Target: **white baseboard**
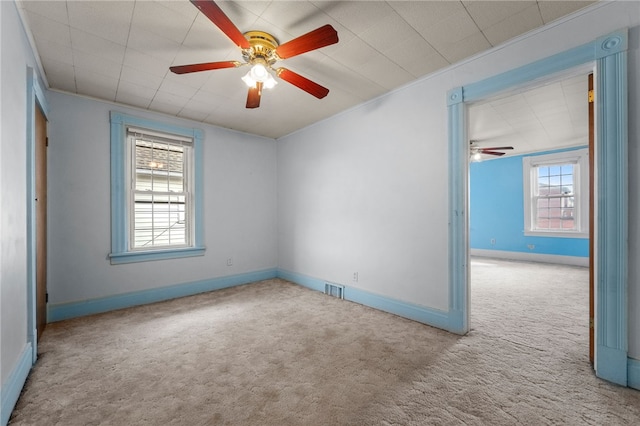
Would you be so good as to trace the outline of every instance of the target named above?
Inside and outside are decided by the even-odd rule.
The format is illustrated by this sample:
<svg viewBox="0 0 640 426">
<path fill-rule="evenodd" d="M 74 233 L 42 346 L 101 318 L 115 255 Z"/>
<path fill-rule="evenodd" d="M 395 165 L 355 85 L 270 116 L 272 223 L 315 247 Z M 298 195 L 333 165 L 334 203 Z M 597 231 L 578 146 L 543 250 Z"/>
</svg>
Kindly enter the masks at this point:
<svg viewBox="0 0 640 426">
<path fill-rule="evenodd" d="M 497 250 L 477 249 L 470 249 L 470 255 L 474 256 L 491 258 L 523 261 L 558 264 L 588 267 L 589 265 L 589 258 L 587 257 L 570 256 L 533 253 L 517 252 Z"/>
</svg>

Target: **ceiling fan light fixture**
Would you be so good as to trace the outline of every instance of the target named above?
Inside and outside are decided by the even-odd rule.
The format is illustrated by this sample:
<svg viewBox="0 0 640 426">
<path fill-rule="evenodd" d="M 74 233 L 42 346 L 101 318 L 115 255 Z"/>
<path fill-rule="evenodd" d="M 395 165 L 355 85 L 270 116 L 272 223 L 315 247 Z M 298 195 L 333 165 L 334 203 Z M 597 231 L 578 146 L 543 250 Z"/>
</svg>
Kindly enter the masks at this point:
<svg viewBox="0 0 640 426">
<path fill-rule="evenodd" d="M 480 152 L 476 152 L 471 155 L 471 161 L 474 162 L 481 162 L 482 158 L 481 154 Z"/>
<path fill-rule="evenodd" d="M 260 63 L 258 63 L 254 65 L 253 66 L 249 72 L 251 76 L 251 78 L 255 81 L 263 82 L 264 83 L 269 75 L 269 74 L 265 66 Z"/>
<path fill-rule="evenodd" d="M 251 71 L 249 71 L 241 78 L 245 83 L 248 87 L 254 87 L 256 86 L 256 82 L 251 76 Z"/>
<path fill-rule="evenodd" d="M 264 88 L 270 89 L 276 86 L 278 83 L 272 76 L 270 73 L 267 78 L 263 83 L 264 84 Z"/>
<path fill-rule="evenodd" d="M 270 89 L 274 87 L 278 83 L 273 77 L 266 67 L 260 63 L 256 63 L 241 79 L 250 87 L 256 87 L 256 83 L 259 82 L 263 83 L 263 87 Z"/>
</svg>

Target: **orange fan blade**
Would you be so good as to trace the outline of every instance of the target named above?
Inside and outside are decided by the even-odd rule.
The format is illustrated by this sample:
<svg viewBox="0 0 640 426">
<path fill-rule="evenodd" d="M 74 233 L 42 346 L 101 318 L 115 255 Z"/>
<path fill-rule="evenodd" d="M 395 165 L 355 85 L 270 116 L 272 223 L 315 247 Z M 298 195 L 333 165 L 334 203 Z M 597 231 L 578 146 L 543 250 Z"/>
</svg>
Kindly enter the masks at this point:
<svg viewBox="0 0 640 426">
<path fill-rule="evenodd" d="M 236 61 L 224 61 L 220 62 L 214 62 L 195 64 L 186 65 L 178 66 L 174 66 L 170 67 L 171 71 L 177 74 L 181 74 L 204 71 L 220 69 L 237 67 L 241 65 L 241 63 Z"/>
<path fill-rule="evenodd" d="M 277 55 L 282 59 L 290 58 L 297 55 L 324 47 L 338 42 L 338 38 L 337 31 L 330 25 L 328 24 L 319 28 L 283 44 L 276 48 Z"/>
<path fill-rule="evenodd" d="M 262 82 L 257 82 L 255 87 L 249 88 L 247 99 L 246 108 L 255 108 L 259 107 L 260 103 L 261 95 L 263 84 Z"/>
<path fill-rule="evenodd" d="M 279 68 L 275 71 L 279 77 L 314 96 L 320 99 L 324 98 L 329 93 L 329 89 L 326 88 L 296 73 L 285 68 Z"/>
<path fill-rule="evenodd" d="M 196 7 L 227 35 L 236 45 L 242 49 L 249 49 L 251 46 L 246 38 L 213 0 L 190 0 Z"/>
</svg>

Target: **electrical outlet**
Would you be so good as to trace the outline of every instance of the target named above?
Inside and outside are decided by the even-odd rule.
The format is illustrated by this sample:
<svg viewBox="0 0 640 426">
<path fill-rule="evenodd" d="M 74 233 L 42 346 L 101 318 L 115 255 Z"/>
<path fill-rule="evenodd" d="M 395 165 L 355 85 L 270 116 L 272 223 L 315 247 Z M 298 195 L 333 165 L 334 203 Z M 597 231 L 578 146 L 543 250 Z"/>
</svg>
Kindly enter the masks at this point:
<svg viewBox="0 0 640 426">
<path fill-rule="evenodd" d="M 358 272 L 354 272 L 353 275 L 353 281 L 356 282 L 358 281 Z"/>
<path fill-rule="evenodd" d="M 497 244 L 496 243 L 496 239 L 494 238 L 493 238 L 490 240 L 490 244 L 493 245 Z"/>
<path fill-rule="evenodd" d="M 232 266 L 233 264 L 233 260 L 232 258 L 228 258 L 226 263 L 228 267 L 229 266 Z"/>
<path fill-rule="evenodd" d="M 533 250 L 535 249 L 535 245 L 533 244 L 529 244 L 526 246 L 530 249 L 528 250 Z"/>
</svg>

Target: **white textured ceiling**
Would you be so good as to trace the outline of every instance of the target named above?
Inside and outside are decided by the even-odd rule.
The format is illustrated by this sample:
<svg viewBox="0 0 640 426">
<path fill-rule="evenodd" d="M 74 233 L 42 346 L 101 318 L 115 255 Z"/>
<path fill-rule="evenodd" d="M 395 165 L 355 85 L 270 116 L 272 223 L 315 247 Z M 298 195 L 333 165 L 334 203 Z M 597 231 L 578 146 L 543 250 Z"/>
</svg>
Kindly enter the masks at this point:
<svg viewBox="0 0 640 426">
<path fill-rule="evenodd" d="M 592 1 L 223 1 L 216 2 L 241 31 L 260 30 L 271 33 L 282 43 L 328 23 L 338 31 L 340 43 L 282 61 L 285 66 L 330 89 L 329 95 L 321 101 L 282 80 L 273 90 L 264 90 L 260 108 L 252 110 L 244 108 L 248 89 L 240 79 L 247 69 L 227 69 L 180 75 L 168 72 L 171 65 L 242 59 L 238 48 L 187 0 L 175 1 L 128 0 L 124 1 L 20 1 L 18 6 L 32 37 L 50 88 L 84 95 L 274 138 L 285 135 L 406 84 L 418 78 L 495 46 L 589 5 Z"/>
<path fill-rule="evenodd" d="M 468 110 L 468 133 L 476 146 L 482 148 L 512 146 L 513 150 L 504 151 L 506 156 L 578 146 L 588 144 L 589 119 L 588 114 L 588 72 L 577 72 L 576 75 L 553 79 L 545 83 L 540 83 L 534 88 L 501 95 L 470 106 Z M 484 160 L 498 158 L 490 155 L 483 155 Z"/>
</svg>

